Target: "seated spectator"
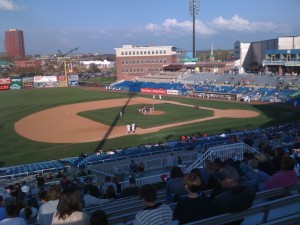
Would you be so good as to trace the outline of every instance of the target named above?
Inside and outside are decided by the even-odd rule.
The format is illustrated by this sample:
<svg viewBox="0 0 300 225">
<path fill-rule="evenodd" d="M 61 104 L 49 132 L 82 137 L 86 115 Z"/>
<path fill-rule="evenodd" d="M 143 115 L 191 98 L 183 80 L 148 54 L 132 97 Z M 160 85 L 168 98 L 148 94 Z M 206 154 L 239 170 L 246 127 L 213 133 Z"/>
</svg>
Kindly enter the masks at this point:
<svg viewBox="0 0 300 225">
<path fill-rule="evenodd" d="M 45 189 L 44 188 L 45 182 L 45 180 L 43 176 L 42 173 L 38 173 L 40 174 L 36 175 L 36 179 L 38 188 L 41 190 Z"/>
<path fill-rule="evenodd" d="M 55 177 L 56 178 L 62 178 L 63 176 L 61 171 L 59 171 Z"/>
<path fill-rule="evenodd" d="M 85 180 L 86 184 L 84 185 L 84 189 L 89 189 L 89 194 L 97 198 L 100 198 L 101 196 L 101 192 L 93 183 L 92 185 L 92 180 L 93 179 L 89 178 Z"/>
<path fill-rule="evenodd" d="M 111 177 L 107 176 L 106 178 L 105 176 L 105 182 L 102 184 L 101 189 L 101 194 L 104 195 L 106 194 L 107 189 L 109 186 L 113 186 L 113 187 L 115 191 L 115 193 L 117 193 L 117 189 L 116 184 L 111 181 Z"/>
<path fill-rule="evenodd" d="M 156 190 L 154 186 L 150 184 L 146 184 L 141 187 L 140 192 L 140 197 L 143 201 L 145 208 L 137 213 L 135 217 L 135 219 L 133 223 L 135 225 L 149 225 L 158 224 L 169 224 L 172 220 L 172 211 L 170 207 L 168 205 L 159 203 L 156 202 L 157 196 Z"/>
<path fill-rule="evenodd" d="M 210 207 L 210 203 L 207 197 L 201 194 L 197 194 L 201 191 L 201 180 L 195 173 L 191 173 L 185 176 L 184 181 L 185 188 L 187 192 L 187 196 L 180 197 L 178 202 L 174 210 L 173 214 L 173 218 L 179 221 L 179 224 L 183 224 L 188 223 L 206 218 L 212 215 L 212 212 Z"/>
<path fill-rule="evenodd" d="M 132 161 L 131 159 L 130 168 L 130 176 L 136 177 L 135 176 L 138 171 L 138 166 L 133 159 Z"/>
<path fill-rule="evenodd" d="M 113 186 L 111 185 L 110 184 L 107 188 L 106 193 L 104 196 L 104 198 L 111 200 L 113 200 L 117 198 L 117 194 Z"/>
<path fill-rule="evenodd" d="M 3 198 L 0 194 L 0 221 L 6 218 L 7 217 L 6 208 L 4 206 L 3 202 Z"/>
<path fill-rule="evenodd" d="M 275 168 L 272 161 L 270 159 L 265 153 L 259 153 L 255 154 L 255 159 L 259 160 L 258 161 L 258 169 L 266 173 L 270 176 L 272 176 L 275 172 Z"/>
<path fill-rule="evenodd" d="M 281 147 L 277 147 L 275 150 L 275 155 L 272 160 L 274 167 L 276 172 L 281 170 L 281 161 L 282 159 L 285 155 L 284 149 Z"/>
<path fill-rule="evenodd" d="M 281 170 L 269 178 L 264 184 L 264 190 L 267 190 L 280 187 L 289 187 L 298 183 L 298 178 L 294 170 L 294 162 L 293 158 L 289 157 L 290 156 L 286 156 L 282 158 L 281 163 Z"/>
<path fill-rule="evenodd" d="M 63 190 L 70 187 L 71 186 L 71 182 L 68 180 L 67 176 L 63 175 L 62 179 L 60 181 L 60 185 L 62 189 Z"/>
<path fill-rule="evenodd" d="M 213 211 L 216 215 L 220 214 L 229 213 L 235 213 L 240 212 L 247 209 L 251 207 L 253 202 L 255 198 L 256 193 L 254 189 L 250 186 L 241 185 L 239 182 L 240 176 L 237 170 L 233 166 L 227 165 L 220 170 L 219 175 L 219 181 L 224 191 L 216 197 L 212 204 Z M 241 224 L 243 220 L 239 220 L 231 223 L 229 224 Z"/>
<path fill-rule="evenodd" d="M 213 169 L 213 163 L 210 161 L 206 161 L 204 167 L 199 169 L 200 171 L 201 178 L 204 183 L 203 185 L 206 186 L 208 185 L 208 182 L 214 170 Z"/>
<path fill-rule="evenodd" d="M 166 159 L 166 168 L 169 169 L 167 168 L 171 168 L 175 166 L 176 166 L 177 163 L 176 158 L 173 154 L 174 153 L 170 153 L 170 154 Z"/>
<path fill-rule="evenodd" d="M 34 205 L 32 201 L 28 201 L 25 207 L 20 210 L 19 215 L 20 217 L 24 218 L 28 225 L 29 224 L 34 224 L 36 222 L 37 212 L 38 214 L 38 209 Z"/>
<path fill-rule="evenodd" d="M 82 211 L 82 204 L 79 189 L 71 188 L 66 188 L 61 192 L 58 205 L 57 207 L 57 211 L 53 216 L 52 221 L 52 225 L 68 224 L 77 225 L 89 225 L 89 217 L 83 212 Z"/>
<path fill-rule="evenodd" d="M 180 167 L 174 166 L 171 171 L 169 180 L 168 178 L 166 182 L 166 200 L 168 201 L 172 201 L 176 202 L 180 195 L 181 196 L 187 194 L 187 193 L 184 187 L 183 181 L 184 175 Z"/>
<path fill-rule="evenodd" d="M 95 210 L 97 211 L 94 211 L 90 217 L 90 225 L 109 225 L 106 213 L 104 211 L 100 210 Z"/>
<path fill-rule="evenodd" d="M 120 196 L 121 198 L 123 197 L 134 196 L 139 194 L 139 189 L 141 188 L 137 187 L 135 178 L 131 177 L 129 180 L 129 187 L 125 188 L 122 192 L 121 190 Z"/>
<path fill-rule="evenodd" d="M 30 188 L 26 183 L 26 181 L 23 181 L 22 183 L 21 190 L 24 194 L 25 195 L 29 195 L 30 193 Z"/>
<path fill-rule="evenodd" d="M 38 193 L 39 198 L 38 203 L 38 208 L 44 203 L 48 201 L 47 195 L 47 191 L 45 190 L 43 190 Z"/>
<path fill-rule="evenodd" d="M 58 205 L 60 192 L 61 190 L 60 186 L 56 185 L 51 185 L 48 189 L 47 193 L 47 197 L 48 201 L 42 204 L 39 209 L 37 219 L 37 223 L 40 225 L 51 225 L 52 217 L 53 215 L 56 211 Z"/>
<path fill-rule="evenodd" d="M 90 194 L 90 190 L 87 188 L 85 188 L 84 191 L 83 202 L 84 200 L 84 207 L 88 207 L 98 205 L 98 206 L 106 203 L 109 202 L 109 199 L 107 199 L 97 198 L 91 195 Z"/>
<path fill-rule="evenodd" d="M 48 174 L 47 172 L 46 179 L 47 180 L 52 180 L 53 179 L 53 175 L 49 172 Z"/>
<path fill-rule="evenodd" d="M 14 205 L 7 205 L 6 208 L 7 218 L 1 220 L 0 224 L 3 225 L 27 225 L 26 221 L 22 218 L 20 217 L 16 217 L 16 216 L 18 212 L 17 207 Z"/>
<path fill-rule="evenodd" d="M 270 178 L 270 176 L 264 172 L 259 170 L 258 167 L 258 161 L 254 159 L 250 159 L 247 164 L 248 170 L 245 175 L 245 181 L 247 185 L 251 185 L 256 191 L 260 191 L 260 188 L 262 184 Z"/>
<path fill-rule="evenodd" d="M 138 167 L 138 171 L 139 173 L 143 173 L 145 169 L 145 166 L 143 162 L 140 162 Z"/>
<path fill-rule="evenodd" d="M 117 193 L 120 193 L 121 191 L 121 185 L 118 178 L 115 176 L 112 178 L 112 182 L 115 183 L 115 184 L 117 188 Z"/>
</svg>

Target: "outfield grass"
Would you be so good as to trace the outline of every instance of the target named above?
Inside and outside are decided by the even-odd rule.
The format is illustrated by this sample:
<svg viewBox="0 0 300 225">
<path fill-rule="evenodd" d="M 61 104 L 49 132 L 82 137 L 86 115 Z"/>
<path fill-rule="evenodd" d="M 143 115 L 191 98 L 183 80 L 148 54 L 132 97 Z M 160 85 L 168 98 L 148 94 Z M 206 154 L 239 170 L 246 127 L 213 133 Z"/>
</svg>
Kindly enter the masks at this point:
<svg viewBox="0 0 300 225">
<path fill-rule="evenodd" d="M 102 142 L 59 144 L 35 142 L 22 137 L 15 132 L 14 127 L 14 123 L 26 116 L 39 111 L 61 105 L 106 99 L 123 98 L 131 97 L 132 93 L 117 93 L 85 90 L 77 88 L 52 88 L 50 89 L 16 90 L 12 91 L 0 91 L 0 166 L 6 166 L 68 157 L 73 156 L 77 156 L 82 152 L 89 153 L 95 151 L 100 144 L 103 150 L 120 148 L 155 142 L 173 140 L 178 140 L 179 136 L 183 134 L 190 134 L 196 132 L 212 134 L 269 126 L 280 123 L 287 122 L 300 121 L 300 114 L 292 109 L 283 108 L 279 105 L 274 104 L 256 105 L 251 105 L 243 103 L 230 102 L 207 101 L 194 98 L 163 96 L 164 100 L 176 101 L 192 105 L 196 104 L 207 107 L 221 109 L 237 109 L 254 110 L 260 112 L 260 116 L 254 118 L 240 119 L 220 119 L 165 129 L 156 133 L 141 135 L 130 135 L 110 140 L 103 140 Z M 187 107 L 183 109 L 178 109 L 173 111 L 183 117 L 176 119 L 181 120 L 186 116 L 190 120 L 188 113 L 186 113 Z M 210 111 L 206 111 L 202 116 L 209 116 Z M 153 97 L 148 95 L 138 95 L 144 97 Z M 135 113 L 137 109 L 133 106 Z M 127 111 L 123 117 L 126 118 Z M 170 111 L 164 115 L 169 115 Z M 128 122 L 123 121 L 125 125 Z"/>
</svg>

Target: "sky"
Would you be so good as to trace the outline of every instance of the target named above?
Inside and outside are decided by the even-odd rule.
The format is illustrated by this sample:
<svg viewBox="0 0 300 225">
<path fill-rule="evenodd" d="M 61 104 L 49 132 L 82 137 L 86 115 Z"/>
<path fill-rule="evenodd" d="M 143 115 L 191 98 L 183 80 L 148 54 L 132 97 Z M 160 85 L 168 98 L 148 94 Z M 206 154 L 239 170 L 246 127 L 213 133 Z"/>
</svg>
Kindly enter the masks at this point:
<svg viewBox="0 0 300 225">
<path fill-rule="evenodd" d="M 185 51 L 192 51 L 192 32 L 193 28 L 192 17 L 189 11 L 189 0 L 0 0 L 0 52 L 4 52 L 4 41 L 5 31 L 12 29 L 23 30 L 24 34 L 26 54 L 55 54 L 60 50 L 63 54 L 79 46 L 77 53 L 88 53 L 115 54 L 114 48 L 119 48 L 123 45 L 146 46 L 174 46 Z M 233 49 L 234 41 L 249 42 L 272 39 L 282 36 L 300 35 L 300 21 L 299 16 L 300 0 L 200 0 L 200 9 L 196 18 L 196 50 L 202 50 L 215 49 Z"/>
</svg>

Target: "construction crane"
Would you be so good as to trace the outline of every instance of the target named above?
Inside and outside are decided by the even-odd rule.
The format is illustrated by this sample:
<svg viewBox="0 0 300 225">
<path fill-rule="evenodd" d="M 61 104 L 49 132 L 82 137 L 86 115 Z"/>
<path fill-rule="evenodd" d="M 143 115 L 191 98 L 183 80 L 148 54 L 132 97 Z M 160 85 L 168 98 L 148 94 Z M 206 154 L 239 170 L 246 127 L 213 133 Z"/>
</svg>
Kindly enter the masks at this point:
<svg viewBox="0 0 300 225">
<path fill-rule="evenodd" d="M 64 57 L 73 52 L 75 51 L 80 47 L 76 47 L 78 48 L 75 48 L 64 54 L 61 54 L 63 53 L 59 50 L 58 50 L 60 57 L 62 57 L 64 64 L 64 70 L 65 76 L 68 82 L 67 72 L 66 59 L 65 61 Z"/>
</svg>

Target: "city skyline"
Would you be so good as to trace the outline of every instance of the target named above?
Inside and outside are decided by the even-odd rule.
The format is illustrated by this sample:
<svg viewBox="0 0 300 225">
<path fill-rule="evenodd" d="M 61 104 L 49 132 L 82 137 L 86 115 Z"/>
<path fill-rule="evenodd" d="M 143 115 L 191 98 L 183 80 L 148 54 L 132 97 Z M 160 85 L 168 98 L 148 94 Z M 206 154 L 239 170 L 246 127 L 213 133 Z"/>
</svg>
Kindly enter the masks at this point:
<svg viewBox="0 0 300 225">
<path fill-rule="evenodd" d="M 0 28 L 1 32 L 0 39 L 0 52 L 4 52 L 4 35 L 6 30 L 13 29 L 23 30 L 26 54 L 55 54 L 59 50 L 66 52 L 77 47 L 79 53 L 115 53 L 114 49 L 127 44 L 142 46 L 146 45 L 167 46 L 174 46 L 187 51 L 192 51 L 192 17 L 189 12 L 189 0 L 92 0 L 88 1 L 76 0 L 66 0 L 62 1 L 56 0 L 47 1 L 21 0 L 0 0 Z M 209 50 L 213 42 L 214 49 L 233 49 L 234 41 L 251 42 L 276 38 L 280 36 L 291 36 L 300 34 L 300 20 L 295 19 L 300 7 L 300 1 L 296 0 L 281 1 L 277 0 L 232 0 L 228 1 L 212 0 L 200 0 L 200 12 L 196 17 L 196 50 Z"/>
</svg>

